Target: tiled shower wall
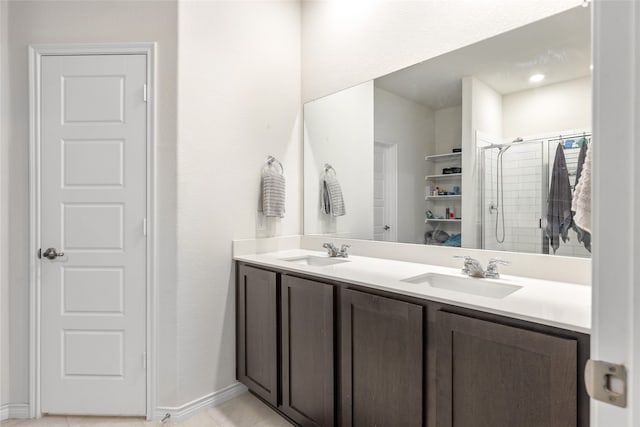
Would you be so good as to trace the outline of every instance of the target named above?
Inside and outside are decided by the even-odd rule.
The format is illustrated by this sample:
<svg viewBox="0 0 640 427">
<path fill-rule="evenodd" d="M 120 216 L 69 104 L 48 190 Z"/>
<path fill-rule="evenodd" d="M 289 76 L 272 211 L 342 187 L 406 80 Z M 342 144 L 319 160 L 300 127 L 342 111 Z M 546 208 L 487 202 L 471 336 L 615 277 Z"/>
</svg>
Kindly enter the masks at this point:
<svg viewBox="0 0 640 427">
<path fill-rule="evenodd" d="M 554 252 L 543 237 L 543 231 L 540 227 L 546 215 L 546 202 L 557 142 L 549 142 L 545 141 L 512 146 L 503 154 L 504 212 L 504 243 L 498 243 L 496 236 L 496 224 L 497 212 L 489 210 L 491 205 L 497 205 L 499 194 L 497 190 L 497 149 L 485 149 L 484 157 L 479 161 L 483 162 L 484 172 L 483 176 L 482 225 L 483 241 L 485 249 L 537 253 Z M 570 229 L 568 242 L 561 242 L 555 255 L 589 257 L 590 253 L 579 243 L 575 232 Z M 573 189 L 579 148 L 565 149 L 565 156 Z M 502 212 L 500 208 L 497 234 L 502 235 Z M 548 152 L 544 150 L 543 144 L 549 144 Z"/>
</svg>

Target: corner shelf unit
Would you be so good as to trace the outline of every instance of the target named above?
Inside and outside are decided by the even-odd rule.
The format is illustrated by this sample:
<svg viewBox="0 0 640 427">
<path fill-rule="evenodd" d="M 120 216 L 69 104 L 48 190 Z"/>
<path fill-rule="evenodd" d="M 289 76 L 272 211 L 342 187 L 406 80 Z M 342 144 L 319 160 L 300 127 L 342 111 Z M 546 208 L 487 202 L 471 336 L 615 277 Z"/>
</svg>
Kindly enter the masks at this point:
<svg viewBox="0 0 640 427">
<path fill-rule="evenodd" d="M 425 176 L 425 185 L 430 187 L 431 190 L 439 186 L 441 191 L 451 192 L 457 190 L 452 187 L 461 187 L 462 173 L 441 174 L 442 170 L 449 167 L 461 167 L 462 161 L 462 152 L 452 152 L 424 156 L 428 166 L 427 171 L 428 175 Z M 462 194 L 435 195 L 425 193 L 426 210 L 431 210 L 435 216 L 440 216 L 443 218 L 425 218 L 425 224 L 430 224 L 430 228 L 437 229 L 443 227 L 450 233 L 459 233 L 461 229 L 461 218 L 445 218 L 445 209 L 452 208 L 455 213 L 460 215 L 462 203 Z"/>
</svg>

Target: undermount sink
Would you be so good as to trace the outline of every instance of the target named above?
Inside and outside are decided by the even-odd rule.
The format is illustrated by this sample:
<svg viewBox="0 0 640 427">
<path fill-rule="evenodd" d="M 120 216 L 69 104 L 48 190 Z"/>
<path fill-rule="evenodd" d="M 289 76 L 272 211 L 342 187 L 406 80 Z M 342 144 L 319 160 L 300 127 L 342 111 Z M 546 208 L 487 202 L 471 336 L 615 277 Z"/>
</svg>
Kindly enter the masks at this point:
<svg viewBox="0 0 640 427">
<path fill-rule="evenodd" d="M 335 258 L 316 256 L 310 255 L 301 256 L 290 258 L 283 258 L 282 260 L 298 264 L 318 267 L 334 265 L 349 262 L 349 260 L 342 258 Z"/>
<path fill-rule="evenodd" d="M 504 298 L 522 288 L 521 286 L 505 283 L 498 280 L 461 277 L 443 274 L 433 273 L 428 273 L 404 279 L 400 281 L 416 284 L 424 284 L 433 287 L 480 296 L 498 299 Z"/>
</svg>

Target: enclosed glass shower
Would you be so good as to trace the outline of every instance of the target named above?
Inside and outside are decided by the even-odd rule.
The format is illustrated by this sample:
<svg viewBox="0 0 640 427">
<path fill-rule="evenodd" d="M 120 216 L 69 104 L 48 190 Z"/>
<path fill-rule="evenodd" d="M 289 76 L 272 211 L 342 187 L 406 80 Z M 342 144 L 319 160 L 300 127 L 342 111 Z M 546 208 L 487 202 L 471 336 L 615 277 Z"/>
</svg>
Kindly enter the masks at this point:
<svg viewBox="0 0 640 427">
<path fill-rule="evenodd" d="M 553 138 L 535 139 L 523 141 L 519 139 L 510 143 L 486 146 L 479 149 L 478 162 L 480 193 L 479 201 L 481 227 L 481 242 L 484 249 L 546 254 L 553 253 L 544 231 L 546 223 L 547 200 L 556 149 L 559 143 L 563 146 L 572 191 L 574 187 L 580 147 L 577 142 L 584 138 L 590 140 L 591 134 L 586 132 L 567 136 L 560 136 Z M 578 241 L 576 233 L 571 229 L 568 242 L 562 242 L 555 255 L 590 257 L 590 252 Z"/>
</svg>

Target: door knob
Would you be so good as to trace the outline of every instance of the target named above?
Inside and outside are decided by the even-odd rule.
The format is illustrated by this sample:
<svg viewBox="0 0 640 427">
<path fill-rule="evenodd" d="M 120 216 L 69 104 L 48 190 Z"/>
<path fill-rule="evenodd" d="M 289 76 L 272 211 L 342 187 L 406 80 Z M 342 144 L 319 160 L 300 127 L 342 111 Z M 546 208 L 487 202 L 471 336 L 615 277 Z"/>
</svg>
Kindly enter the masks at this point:
<svg viewBox="0 0 640 427">
<path fill-rule="evenodd" d="M 49 260 L 53 260 L 57 258 L 58 257 L 64 256 L 64 252 L 58 250 L 54 248 L 47 248 L 42 254 L 42 256 L 49 259 Z"/>
<path fill-rule="evenodd" d="M 390 226 L 386 225 L 382 228 L 386 231 L 390 229 Z"/>
</svg>

